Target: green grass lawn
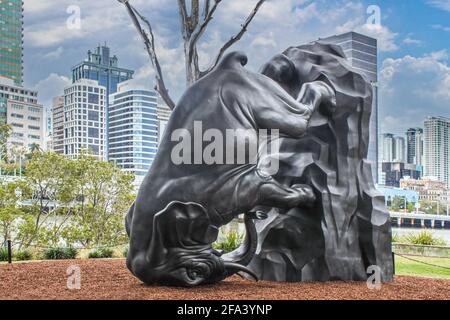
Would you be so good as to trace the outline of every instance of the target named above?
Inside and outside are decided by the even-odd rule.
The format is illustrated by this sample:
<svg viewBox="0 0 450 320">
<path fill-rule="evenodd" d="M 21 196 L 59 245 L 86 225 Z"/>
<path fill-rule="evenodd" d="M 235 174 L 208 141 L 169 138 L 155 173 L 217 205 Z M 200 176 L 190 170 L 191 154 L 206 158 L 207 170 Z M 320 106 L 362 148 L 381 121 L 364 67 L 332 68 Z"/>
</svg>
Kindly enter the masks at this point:
<svg viewBox="0 0 450 320">
<path fill-rule="evenodd" d="M 396 275 L 400 275 L 417 276 L 425 277 L 442 278 L 450 279 L 450 258 L 431 258 L 427 257 L 407 256 L 409 258 L 427 263 L 446 267 L 447 269 L 427 265 L 419 263 L 420 262 L 411 261 L 399 256 L 395 256 L 395 261 Z"/>
</svg>

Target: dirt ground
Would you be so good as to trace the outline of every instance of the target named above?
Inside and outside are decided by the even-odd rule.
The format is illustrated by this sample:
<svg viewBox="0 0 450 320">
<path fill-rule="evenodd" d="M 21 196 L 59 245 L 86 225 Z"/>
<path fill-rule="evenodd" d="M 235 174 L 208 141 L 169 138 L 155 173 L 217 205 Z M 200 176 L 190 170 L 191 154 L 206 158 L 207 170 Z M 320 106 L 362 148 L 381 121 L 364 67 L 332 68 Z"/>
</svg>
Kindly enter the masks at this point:
<svg viewBox="0 0 450 320">
<path fill-rule="evenodd" d="M 126 268 L 124 260 L 71 260 L 67 261 L 53 261 L 18 263 L 12 265 L 0 264 L 0 299 L 6 300 L 15 299 L 85 300 L 90 299 L 98 300 L 125 299 L 149 300 L 158 299 L 175 299 L 198 300 L 205 299 L 220 300 L 224 299 L 237 300 L 260 300 L 269 299 L 292 300 L 304 300 L 327 299 L 335 300 L 346 299 L 386 299 L 390 300 L 399 299 L 450 299 L 450 280 L 445 280 L 398 276 L 393 283 L 383 285 L 380 290 L 369 290 L 365 283 L 334 282 L 330 283 L 293 283 L 251 282 L 237 277 L 233 277 L 219 284 L 191 289 L 150 286 L 146 286 L 132 276 Z M 81 271 L 81 288 L 77 290 L 68 290 L 67 285 L 67 268 L 73 265 L 79 266 Z"/>
</svg>

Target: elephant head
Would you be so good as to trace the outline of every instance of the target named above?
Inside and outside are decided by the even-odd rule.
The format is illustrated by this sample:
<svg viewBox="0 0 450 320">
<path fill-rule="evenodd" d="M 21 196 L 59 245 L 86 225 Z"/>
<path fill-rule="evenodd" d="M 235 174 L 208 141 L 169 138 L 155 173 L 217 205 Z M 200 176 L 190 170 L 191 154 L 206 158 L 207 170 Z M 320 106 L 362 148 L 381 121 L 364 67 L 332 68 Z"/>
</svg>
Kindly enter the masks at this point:
<svg viewBox="0 0 450 320">
<path fill-rule="evenodd" d="M 255 275 L 248 269 L 240 263 L 243 256 L 251 257 L 255 250 L 256 246 L 249 246 L 242 254 L 235 257 L 233 261 L 226 258 L 222 260 L 221 253 L 212 248 L 212 244 L 218 237 L 218 228 L 214 224 L 203 206 L 196 203 L 185 203 L 173 201 L 164 210 L 154 215 L 151 239 L 147 249 L 143 251 L 136 251 L 130 250 L 127 262 L 128 267 L 133 273 L 137 277 L 147 284 L 159 284 L 190 287 L 218 282 L 238 272 L 244 272 L 256 279 Z M 249 243 L 256 244 L 256 240 Z"/>
</svg>

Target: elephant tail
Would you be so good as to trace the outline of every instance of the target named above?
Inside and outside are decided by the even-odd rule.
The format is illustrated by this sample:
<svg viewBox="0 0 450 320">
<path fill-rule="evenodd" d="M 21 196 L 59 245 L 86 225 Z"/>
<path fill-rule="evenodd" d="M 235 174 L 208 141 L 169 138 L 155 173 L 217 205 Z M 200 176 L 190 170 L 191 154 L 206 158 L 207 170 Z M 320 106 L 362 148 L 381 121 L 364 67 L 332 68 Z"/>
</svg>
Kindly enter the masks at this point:
<svg viewBox="0 0 450 320">
<path fill-rule="evenodd" d="M 231 262 L 239 265 L 246 266 L 250 263 L 254 256 L 256 252 L 257 248 L 257 233 L 253 217 L 250 215 L 245 215 L 244 222 L 245 223 L 246 235 L 244 241 L 240 247 L 230 253 L 222 255 L 222 259 L 226 262 Z M 248 273 L 250 275 L 256 279 L 254 280 L 258 280 L 253 274 Z M 235 273 L 238 273 L 238 269 Z"/>
</svg>

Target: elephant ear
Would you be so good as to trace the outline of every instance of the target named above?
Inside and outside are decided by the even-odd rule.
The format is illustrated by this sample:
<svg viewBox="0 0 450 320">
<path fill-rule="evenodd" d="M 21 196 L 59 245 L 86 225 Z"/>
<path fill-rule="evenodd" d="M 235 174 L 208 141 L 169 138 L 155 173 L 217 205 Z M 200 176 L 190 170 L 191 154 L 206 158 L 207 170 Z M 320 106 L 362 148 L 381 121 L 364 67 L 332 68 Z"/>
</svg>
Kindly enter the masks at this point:
<svg viewBox="0 0 450 320">
<path fill-rule="evenodd" d="M 211 220 L 206 210 L 202 205 L 195 203 L 186 203 L 174 201 L 161 211 L 154 216 L 152 239 L 149 248 L 149 257 L 153 265 L 159 265 L 165 262 L 168 252 L 172 249 L 178 250 L 180 249 L 184 250 L 201 251 L 210 246 L 217 238 L 219 230 L 216 226 L 212 225 Z"/>
</svg>

